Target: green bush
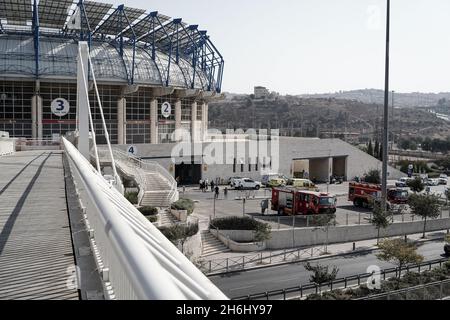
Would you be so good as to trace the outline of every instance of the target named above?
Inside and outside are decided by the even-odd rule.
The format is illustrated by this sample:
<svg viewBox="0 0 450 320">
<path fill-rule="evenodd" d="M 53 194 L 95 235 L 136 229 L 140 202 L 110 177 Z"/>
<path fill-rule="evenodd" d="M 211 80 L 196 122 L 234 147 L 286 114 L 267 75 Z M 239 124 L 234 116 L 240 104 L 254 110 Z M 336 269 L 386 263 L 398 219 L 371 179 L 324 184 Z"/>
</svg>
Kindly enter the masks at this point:
<svg viewBox="0 0 450 320">
<path fill-rule="evenodd" d="M 145 207 L 140 207 L 138 210 L 145 216 L 153 216 L 158 214 L 158 209 L 154 207 L 144 206 Z"/>
<path fill-rule="evenodd" d="M 172 209 L 177 210 L 187 210 L 188 215 L 190 215 L 193 213 L 195 206 L 195 204 L 193 200 L 189 199 L 181 199 L 176 202 L 174 202 L 171 206 Z"/>
<path fill-rule="evenodd" d="M 160 228 L 160 230 L 166 238 L 175 243 L 179 241 L 180 240 L 184 240 L 197 234 L 199 230 L 198 224 L 196 224 L 186 225 L 178 224 L 173 226 Z"/>
<path fill-rule="evenodd" d="M 259 242 L 270 239 L 271 229 L 270 225 L 265 223 L 260 222 L 252 219 L 248 217 L 229 217 L 225 218 L 220 218 L 212 220 L 211 223 L 210 228 L 214 229 L 217 228 L 220 230 L 235 230 L 254 231 L 255 235 L 254 240 Z"/>
<path fill-rule="evenodd" d="M 134 192 L 134 191 L 132 192 L 126 192 L 124 196 L 125 196 L 125 197 L 129 202 L 133 204 L 137 204 L 138 202 L 138 192 Z"/>
<path fill-rule="evenodd" d="M 147 219 L 152 223 L 156 223 L 158 220 L 158 216 L 154 215 L 149 215 L 151 216 L 146 216 Z"/>
</svg>

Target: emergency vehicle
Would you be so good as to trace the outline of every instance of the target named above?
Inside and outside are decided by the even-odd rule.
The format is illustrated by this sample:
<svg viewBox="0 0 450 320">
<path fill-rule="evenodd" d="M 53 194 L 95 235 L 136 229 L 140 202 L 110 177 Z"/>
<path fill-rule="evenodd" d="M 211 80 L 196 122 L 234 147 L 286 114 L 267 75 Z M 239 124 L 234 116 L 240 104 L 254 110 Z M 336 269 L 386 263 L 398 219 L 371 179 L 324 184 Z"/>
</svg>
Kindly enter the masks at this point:
<svg viewBox="0 0 450 320">
<path fill-rule="evenodd" d="M 279 215 L 305 215 L 328 214 L 336 213 L 336 197 L 333 196 L 327 193 L 323 193 L 287 187 L 276 187 L 272 189 L 272 210 L 277 211 Z"/>
<path fill-rule="evenodd" d="M 351 182 L 349 185 L 349 193 L 348 200 L 353 202 L 354 206 L 368 208 L 375 199 L 381 199 L 382 189 L 381 185 L 376 184 L 364 183 Z M 408 201 L 408 190 L 396 187 L 388 187 L 388 194 L 387 192 L 388 199 L 387 199 L 390 204 L 406 204 Z"/>
</svg>

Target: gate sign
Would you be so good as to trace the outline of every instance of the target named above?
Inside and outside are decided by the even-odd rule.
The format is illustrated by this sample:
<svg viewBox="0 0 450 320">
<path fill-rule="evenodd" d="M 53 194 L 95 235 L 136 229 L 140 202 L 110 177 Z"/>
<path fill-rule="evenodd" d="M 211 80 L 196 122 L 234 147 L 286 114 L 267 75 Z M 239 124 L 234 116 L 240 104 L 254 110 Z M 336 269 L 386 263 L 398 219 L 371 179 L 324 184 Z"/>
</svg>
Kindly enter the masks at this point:
<svg viewBox="0 0 450 320">
<path fill-rule="evenodd" d="M 127 151 L 129 155 L 133 155 L 133 156 L 137 154 L 137 150 L 136 146 L 132 145 L 128 147 Z"/>
<path fill-rule="evenodd" d="M 63 117 L 67 115 L 69 113 L 70 107 L 69 103 L 66 99 L 62 98 L 58 98 L 54 100 L 53 100 L 51 104 L 51 110 L 53 114 L 59 117 Z"/>
<path fill-rule="evenodd" d="M 171 106 L 172 105 L 168 102 L 164 102 L 161 106 L 161 113 L 163 117 L 168 118 L 170 117 L 172 109 Z"/>
</svg>

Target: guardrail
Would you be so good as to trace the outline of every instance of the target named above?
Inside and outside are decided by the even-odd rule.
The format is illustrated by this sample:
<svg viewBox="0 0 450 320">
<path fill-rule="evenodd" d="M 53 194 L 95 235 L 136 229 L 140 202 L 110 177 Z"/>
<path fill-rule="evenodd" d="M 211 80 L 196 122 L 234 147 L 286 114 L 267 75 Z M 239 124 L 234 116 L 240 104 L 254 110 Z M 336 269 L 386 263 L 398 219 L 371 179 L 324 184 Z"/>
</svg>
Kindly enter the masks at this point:
<svg viewBox="0 0 450 320">
<path fill-rule="evenodd" d="M 130 203 L 93 168 L 71 143 L 63 138 L 63 145 L 85 214 L 86 222 L 91 238 L 91 242 L 97 261 L 98 268 L 102 275 L 106 287 L 112 286 L 112 291 L 107 295 L 112 299 L 190 300 L 219 299 L 227 299 L 225 295 L 204 275 Z"/>
<path fill-rule="evenodd" d="M 281 300 L 302 299 L 307 297 L 308 295 L 321 292 L 328 290 L 341 289 L 346 289 L 355 286 L 359 286 L 375 275 L 372 273 L 364 273 L 334 280 L 325 284 L 319 285 L 314 283 L 277 290 L 275 290 L 233 298 L 232 300 Z M 419 273 L 426 270 L 431 270 L 433 266 L 441 265 L 449 260 L 447 259 L 438 259 L 419 264 L 407 266 L 401 269 L 397 268 L 391 268 L 385 269 L 380 272 L 380 275 L 384 281 L 391 276 L 398 276 L 399 272 L 406 271 L 410 272 L 415 270 Z"/>
<path fill-rule="evenodd" d="M 174 202 L 178 200 L 178 195 L 177 182 L 168 171 L 156 162 L 144 161 L 132 155 L 126 153 L 120 150 L 114 148 L 113 151 L 114 157 L 117 162 L 118 166 L 121 167 L 122 171 L 126 171 L 127 168 L 122 168 L 121 164 L 128 167 L 128 172 L 133 174 L 136 181 L 140 185 L 138 197 L 138 203 L 141 203 L 146 191 L 149 191 L 146 186 L 152 186 L 148 182 L 145 176 L 145 172 L 154 172 L 159 174 L 165 179 L 166 179 L 169 185 L 170 192 L 167 197 L 168 202 Z M 102 154 L 102 158 L 105 156 L 104 152 L 99 150 L 99 154 Z"/>
<path fill-rule="evenodd" d="M 447 280 L 419 285 L 414 287 L 406 288 L 381 294 L 373 295 L 353 300 L 448 300 L 450 296 L 450 279 Z"/>
<path fill-rule="evenodd" d="M 208 274 L 226 273 L 245 270 L 254 267 L 270 264 L 275 264 L 287 262 L 294 262 L 320 255 L 325 253 L 325 247 L 310 247 L 312 248 L 289 250 L 283 250 L 282 252 L 274 253 L 271 252 L 267 253 L 262 252 L 243 256 L 209 260 L 204 260 L 199 262 L 200 268 L 204 273 Z"/>
<path fill-rule="evenodd" d="M 52 139 L 43 139 L 21 138 L 17 138 L 15 143 L 17 152 L 18 151 L 22 151 L 41 150 L 60 150 L 61 148 L 61 142 L 58 138 L 58 140 Z"/>
</svg>

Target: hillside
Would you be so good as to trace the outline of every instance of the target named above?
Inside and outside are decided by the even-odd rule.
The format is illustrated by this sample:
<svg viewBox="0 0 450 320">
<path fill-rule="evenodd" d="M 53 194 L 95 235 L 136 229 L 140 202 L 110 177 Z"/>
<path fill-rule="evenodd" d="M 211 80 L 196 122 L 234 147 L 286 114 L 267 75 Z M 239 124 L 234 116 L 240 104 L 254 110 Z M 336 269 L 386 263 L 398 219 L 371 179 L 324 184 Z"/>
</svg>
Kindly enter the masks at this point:
<svg viewBox="0 0 450 320">
<path fill-rule="evenodd" d="M 246 95 L 235 95 L 229 98 L 210 104 L 209 118 L 211 128 L 221 129 L 250 128 L 280 128 L 283 135 L 314 137 L 342 137 L 346 133 L 345 137 L 356 143 L 363 142 L 381 136 L 382 105 L 373 103 L 365 103 L 355 100 L 344 100 L 332 98 L 307 98 L 295 96 L 282 96 L 272 100 L 255 100 Z M 395 113 L 391 125 L 396 138 L 414 136 L 426 136 L 440 138 L 446 137 L 450 135 L 449 123 L 424 110 L 407 108 L 397 108 L 394 110 L 390 109 L 390 114 Z"/>
<path fill-rule="evenodd" d="M 394 93 L 394 105 L 398 107 L 412 108 L 415 107 L 432 107 L 438 105 L 440 99 L 450 100 L 450 95 L 449 91 L 444 93 Z M 361 89 L 363 90 L 344 91 L 333 93 L 322 94 L 304 95 L 298 96 L 302 98 L 332 98 L 344 100 L 354 100 L 366 103 L 384 104 L 384 90 L 368 89 Z M 390 104 L 392 100 L 392 95 L 390 95 Z"/>
</svg>

